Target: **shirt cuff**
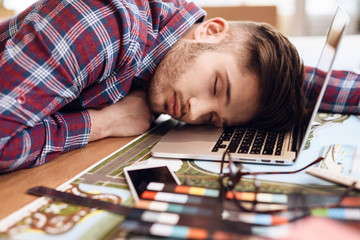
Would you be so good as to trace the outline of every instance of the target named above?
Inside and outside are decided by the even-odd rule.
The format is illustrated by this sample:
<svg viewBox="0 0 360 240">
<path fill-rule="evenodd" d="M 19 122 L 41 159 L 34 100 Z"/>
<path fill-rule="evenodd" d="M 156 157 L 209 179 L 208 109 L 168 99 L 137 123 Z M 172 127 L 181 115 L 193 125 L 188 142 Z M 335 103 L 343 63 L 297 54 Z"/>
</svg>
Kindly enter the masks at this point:
<svg viewBox="0 0 360 240">
<path fill-rule="evenodd" d="M 86 110 L 78 112 L 70 113 L 58 113 L 63 120 L 66 124 L 64 131 L 65 140 L 63 152 L 67 152 L 76 149 L 84 147 L 88 144 L 90 135 L 91 127 L 91 121 L 89 113 Z"/>
</svg>

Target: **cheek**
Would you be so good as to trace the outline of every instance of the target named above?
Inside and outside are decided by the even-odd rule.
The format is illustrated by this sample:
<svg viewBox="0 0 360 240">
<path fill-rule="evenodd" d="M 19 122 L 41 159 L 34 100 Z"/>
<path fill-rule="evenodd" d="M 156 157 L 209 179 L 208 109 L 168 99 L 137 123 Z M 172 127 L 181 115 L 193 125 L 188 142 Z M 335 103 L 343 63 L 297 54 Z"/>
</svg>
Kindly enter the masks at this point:
<svg viewBox="0 0 360 240">
<path fill-rule="evenodd" d="M 158 78 L 154 78 L 151 82 L 149 88 L 147 96 L 147 98 L 150 108 L 155 112 L 159 112 L 163 111 L 164 102 L 163 98 L 164 99 L 163 85 L 161 82 Z"/>
<path fill-rule="evenodd" d="M 194 97 L 200 100 L 205 99 L 208 101 L 211 93 L 212 93 L 210 89 L 209 83 L 205 78 L 205 73 L 204 75 L 192 74 L 187 74 L 183 76 L 179 80 L 178 82 L 174 83 L 174 88 L 178 89 L 178 90 L 183 92 L 189 97 Z"/>
</svg>

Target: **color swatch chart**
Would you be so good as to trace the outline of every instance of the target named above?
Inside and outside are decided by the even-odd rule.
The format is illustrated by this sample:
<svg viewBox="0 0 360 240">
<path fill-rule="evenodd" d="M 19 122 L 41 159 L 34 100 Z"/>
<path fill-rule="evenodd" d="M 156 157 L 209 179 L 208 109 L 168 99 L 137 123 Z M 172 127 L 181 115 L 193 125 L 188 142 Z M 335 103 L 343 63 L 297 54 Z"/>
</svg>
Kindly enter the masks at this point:
<svg viewBox="0 0 360 240">
<path fill-rule="evenodd" d="M 270 213 L 252 212 L 242 212 L 233 200 L 234 196 L 230 191 L 226 194 L 223 201 L 220 197 L 220 190 L 198 187 L 158 183 L 150 183 L 142 194 L 140 199 L 122 224 L 123 228 L 136 233 L 172 238 L 187 239 L 230 239 L 246 235 L 274 236 L 283 234 L 292 222 L 309 215 L 333 218 L 340 220 L 360 222 L 360 197 L 348 197 L 343 199 L 339 208 L 320 208 L 321 205 L 330 204 L 339 201 L 339 196 L 307 195 L 294 194 L 290 195 L 267 193 L 260 193 L 256 195 L 252 192 L 237 192 L 235 197 L 245 206 L 251 207 L 255 198 L 258 202 L 256 206 L 263 210 L 270 211 Z M 304 206 L 304 203 L 308 207 L 307 211 L 303 210 L 299 211 L 299 206 Z"/>
</svg>

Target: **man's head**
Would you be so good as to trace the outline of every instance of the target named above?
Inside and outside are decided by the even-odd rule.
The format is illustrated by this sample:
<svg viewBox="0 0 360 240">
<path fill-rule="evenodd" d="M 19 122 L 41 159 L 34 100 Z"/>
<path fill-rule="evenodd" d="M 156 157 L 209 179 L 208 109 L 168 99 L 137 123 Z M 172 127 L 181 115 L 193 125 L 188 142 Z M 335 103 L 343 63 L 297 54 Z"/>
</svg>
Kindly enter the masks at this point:
<svg viewBox="0 0 360 240">
<path fill-rule="evenodd" d="M 189 123 L 197 124 L 210 123 L 218 126 L 243 124 L 251 121 L 259 127 L 286 127 L 295 123 L 302 118 L 303 110 L 302 84 L 303 80 L 303 67 L 295 49 L 279 32 L 267 25 L 248 22 L 228 22 L 220 18 L 215 18 L 193 26 L 172 48 L 166 55 L 157 68 L 149 89 L 149 99 L 150 105 L 155 112 L 164 112 Z"/>
</svg>

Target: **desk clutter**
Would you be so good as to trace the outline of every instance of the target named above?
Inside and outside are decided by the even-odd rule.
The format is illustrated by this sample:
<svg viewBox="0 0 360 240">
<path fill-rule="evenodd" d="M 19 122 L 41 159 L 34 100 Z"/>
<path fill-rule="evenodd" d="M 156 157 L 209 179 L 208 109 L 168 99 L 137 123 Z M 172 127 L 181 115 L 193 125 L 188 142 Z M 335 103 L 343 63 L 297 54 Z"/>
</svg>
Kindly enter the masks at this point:
<svg viewBox="0 0 360 240">
<path fill-rule="evenodd" d="M 360 229 L 360 197 L 332 195 L 325 195 L 313 194 L 309 195 L 297 194 L 280 194 L 264 192 L 238 192 L 235 196 L 231 192 L 223 193 L 218 189 L 150 182 L 146 187 L 134 207 L 125 207 L 118 204 L 76 195 L 42 187 L 36 187 L 28 190 L 30 194 L 50 197 L 56 200 L 101 209 L 125 216 L 124 220 L 119 225 L 119 230 L 128 232 L 132 234 L 139 234 L 182 239 L 235 239 L 245 235 L 256 235 L 264 237 L 281 237 L 288 232 L 291 223 L 308 216 L 316 216 L 336 219 Z M 254 212 L 242 211 L 234 201 L 235 200 L 247 207 L 256 203 Z M 338 207 L 333 207 L 336 203 Z"/>
<path fill-rule="evenodd" d="M 331 223 L 341 224 L 341 229 L 354 230 L 357 235 L 360 231 L 360 195 L 358 191 L 352 191 L 343 198 L 346 188 L 336 184 L 319 185 L 301 184 L 270 180 L 261 180 L 261 186 L 257 194 L 254 193 L 254 184 L 251 178 L 244 178 L 236 187 L 236 193 L 223 191 L 219 184 L 219 166 L 207 161 L 176 160 L 166 161 L 179 179 L 181 184 L 150 183 L 143 186 L 138 200 L 134 201 L 123 172 L 126 166 L 142 164 L 159 164 L 158 160 L 151 158 L 150 153 L 151 148 L 168 129 L 173 126 L 165 122 L 159 127 L 140 137 L 99 162 L 89 169 L 55 189 L 49 189 L 37 188 L 41 195 L 54 193 L 80 197 L 83 201 L 68 202 L 52 196 L 38 199 L 4 219 L 0 219 L 0 239 L 125 239 L 151 238 L 210 239 L 237 239 L 249 236 L 268 236 L 274 239 L 282 238 L 298 223 L 312 219 L 334 219 Z M 335 118 L 340 123 L 359 122 L 355 116 L 341 116 L 341 119 Z M 321 115 L 321 124 L 317 129 L 327 129 L 329 115 Z M 341 203 L 336 208 L 332 205 L 337 203 Z M 256 211 L 250 212 L 254 206 Z"/>
<path fill-rule="evenodd" d="M 135 232 L 144 232 L 157 236 L 187 239 L 230 239 L 246 235 L 259 235 L 265 237 L 273 237 L 277 235 L 281 237 L 284 233 L 284 228 L 288 228 L 290 223 L 307 216 L 318 216 L 332 218 L 356 225 L 360 224 L 360 197 L 346 197 L 342 199 L 336 195 L 315 195 L 259 193 L 255 195 L 254 192 L 238 192 L 237 198 L 241 203 L 250 205 L 257 199 L 257 207 L 269 213 L 245 212 L 240 210 L 233 201 L 234 195 L 228 193 L 221 199 L 221 191 L 217 189 L 212 189 L 199 187 L 157 183 L 150 183 L 145 191 L 141 194 L 141 199 L 135 205 L 135 211 L 131 211 L 123 223 L 123 227 Z M 326 208 L 340 201 L 339 207 L 333 208 Z"/>
</svg>

